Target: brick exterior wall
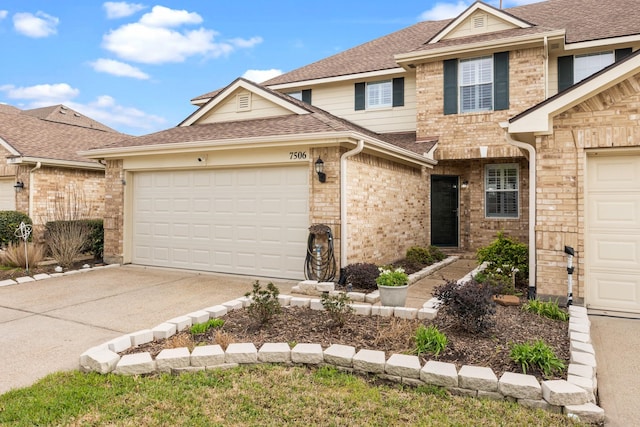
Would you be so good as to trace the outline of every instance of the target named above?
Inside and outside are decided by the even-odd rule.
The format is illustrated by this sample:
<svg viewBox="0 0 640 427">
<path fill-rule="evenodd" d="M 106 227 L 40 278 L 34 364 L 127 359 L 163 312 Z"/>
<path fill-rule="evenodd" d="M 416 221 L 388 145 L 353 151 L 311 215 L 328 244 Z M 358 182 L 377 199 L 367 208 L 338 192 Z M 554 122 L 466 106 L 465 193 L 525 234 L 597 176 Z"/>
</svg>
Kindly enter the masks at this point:
<svg viewBox="0 0 640 427">
<path fill-rule="evenodd" d="M 572 108 L 554 119 L 553 135 L 537 137 L 537 217 L 536 230 L 538 294 L 566 295 L 567 289 L 566 257 L 563 245 L 573 246 L 578 254 L 574 261 L 573 288 L 574 296 L 585 297 L 584 253 L 585 249 L 585 184 L 586 150 L 597 148 L 640 147 L 640 73 L 633 77 Z"/>
<path fill-rule="evenodd" d="M 519 149 L 505 143 L 504 131 L 498 124 L 544 100 L 544 48 L 528 48 L 509 52 L 509 78 L 510 110 L 444 115 L 443 61 L 422 64 L 417 67 L 417 139 L 435 136 L 439 138 L 438 147 L 435 152 L 435 157 L 439 162 L 432 173 L 438 175 L 455 175 L 460 177 L 460 182 L 469 181 L 469 188 L 460 190 L 459 248 L 469 251 L 474 251 L 492 241 L 500 230 L 524 243 L 528 240 L 528 163 Z M 520 168 L 520 198 L 519 219 L 503 219 L 485 218 L 484 193 L 484 166 L 489 163 L 518 163 Z M 479 146 L 487 146 L 487 158 L 481 158 Z"/>
<path fill-rule="evenodd" d="M 104 238 L 104 261 L 108 263 L 123 263 L 124 202 L 125 186 L 123 184 L 124 176 L 122 160 L 107 160 L 105 172 L 105 187 Z"/>
<path fill-rule="evenodd" d="M 429 241 L 429 217 L 427 209 L 427 203 L 429 191 L 428 169 L 421 169 L 400 164 L 381 158 L 365 154 L 360 154 L 349 159 L 347 175 L 348 182 L 347 187 L 348 233 L 349 237 L 348 248 L 348 263 L 365 262 L 380 264 L 389 263 L 404 257 L 408 248 L 415 245 L 427 246 Z"/>
</svg>

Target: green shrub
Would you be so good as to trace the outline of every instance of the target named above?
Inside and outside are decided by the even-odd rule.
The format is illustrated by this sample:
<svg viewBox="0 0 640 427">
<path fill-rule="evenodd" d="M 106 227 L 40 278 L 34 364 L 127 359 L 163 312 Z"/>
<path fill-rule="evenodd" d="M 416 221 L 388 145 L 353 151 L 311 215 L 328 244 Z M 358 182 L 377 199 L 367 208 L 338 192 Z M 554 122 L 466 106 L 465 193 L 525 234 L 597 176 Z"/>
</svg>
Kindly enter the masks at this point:
<svg viewBox="0 0 640 427">
<path fill-rule="evenodd" d="M 376 278 L 378 277 L 379 273 L 378 267 L 374 264 L 370 263 L 354 263 L 346 266 L 344 270 L 344 274 L 346 278 L 346 282 L 352 284 L 352 286 L 361 289 L 368 289 L 373 290 L 377 289 Z"/>
<path fill-rule="evenodd" d="M 427 327 L 420 325 L 417 329 L 414 336 L 415 346 L 415 353 L 418 355 L 426 353 L 430 353 L 437 357 L 446 347 L 448 340 L 445 334 L 440 332 L 437 327 L 431 325 Z"/>
<path fill-rule="evenodd" d="M 17 243 L 23 239 L 16 237 L 15 232 L 19 227 L 21 222 L 24 222 L 25 224 L 32 225 L 32 221 L 29 216 L 21 212 L 15 211 L 0 211 L 0 247 L 4 248 L 10 243 Z"/>
<path fill-rule="evenodd" d="M 278 300 L 279 292 L 278 288 L 270 281 L 265 289 L 263 289 L 258 281 L 256 280 L 253 285 L 253 291 L 245 294 L 245 296 L 251 298 L 251 303 L 248 308 L 249 314 L 261 325 L 268 323 L 274 316 L 281 313 L 281 307 Z"/>
<path fill-rule="evenodd" d="M 100 260 L 103 258 L 104 244 L 104 224 L 102 219 L 88 219 L 90 220 L 85 220 L 90 229 L 90 235 L 87 244 L 83 251 L 90 253 L 96 260 Z"/>
<path fill-rule="evenodd" d="M 202 334 L 206 333 L 209 329 L 222 327 L 224 324 L 224 320 L 216 318 L 207 320 L 207 322 L 194 324 L 190 329 L 190 333 L 193 335 Z"/>
<path fill-rule="evenodd" d="M 408 249 L 406 253 L 406 257 L 407 261 L 417 264 L 423 267 L 428 266 L 436 262 L 441 261 L 447 257 L 440 249 L 435 246 L 430 246 L 426 248 L 418 246 L 413 246 Z"/>
<path fill-rule="evenodd" d="M 321 302 L 324 308 L 335 325 L 339 327 L 343 326 L 354 311 L 354 309 L 349 305 L 351 302 L 350 298 L 344 293 L 340 293 L 336 295 L 330 295 L 327 293 L 323 293 L 321 297 Z"/>
<path fill-rule="evenodd" d="M 555 372 L 561 372 L 565 369 L 565 365 L 553 352 L 548 345 L 541 340 L 531 343 L 514 344 L 511 349 L 510 356 L 512 360 L 520 365 L 524 374 L 531 367 L 537 368 L 548 377 Z"/>
<path fill-rule="evenodd" d="M 484 332 L 494 325 L 493 315 L 496 313 L 495 304 L 492 298 L 494 294 L 491 287 L 484 283 L 480 283 L 473 279 L 471 281 L 461 284 L 449 280 L 443 285 L 438 286 L 433 290 L 433 295 L 441 301 L 444 311 L 454 317 L 457 321 L 459 327 L 468 332 L 473 333 L 477 333 Z"/>
<path fill-rule="evenodd" d="M 523 310 L 545 317 L 555 320 L 568 321 L 569 317 L 568 313 L 560 308 L 557 300 L 553 301 L 548 301 L 544 302 L 537 299 L 529 300 L 523 305 Z"/>
<path fill-rule="evenodd" d="M 484 273 L 501 281 L 511 280 L 511 275 L 514 271 L 516 280 L 521 283 L 527 280 L 528 276 L 528 246 L 513 239 L 505 236 L 503 232 L 499 232 L 496 239 L 488 246 L 481 248 L 477 251 L 477 258 L 480 263 L 488 263 Z"/>
</svg>

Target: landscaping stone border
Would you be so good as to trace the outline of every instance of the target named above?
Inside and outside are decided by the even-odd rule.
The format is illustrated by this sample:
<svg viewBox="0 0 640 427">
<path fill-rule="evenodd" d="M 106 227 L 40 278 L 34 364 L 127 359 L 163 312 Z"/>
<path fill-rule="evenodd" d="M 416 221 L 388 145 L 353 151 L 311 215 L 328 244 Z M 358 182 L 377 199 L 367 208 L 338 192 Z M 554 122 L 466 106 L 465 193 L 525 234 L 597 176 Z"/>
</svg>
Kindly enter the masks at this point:
<svg viewBox="0 0 640 427">
<path fill-rule="evenodd" d="M 248 364 L 273 363 L 292 365 L 334 366 L 338 369 L 354 373 L 374 374 L 388 380 L 414 386 L 421 385 L 433 385 L 443 387 L 456 395 L 514 401 L 524 406 L 559 413 L 591 423 L 604 423 L 604 410 L 596 405 L 597 387 L 595 352 L 591 343 L 589 322 L 586 307 L 569 306 L 570 319 L 568 328 L 571 346 L 567 380 L 538 381 L 533 375 L 505 372 L 499 379 L 490 368 L 465 365 L 458 370 L 454 364 L 428 360 L 422 367 L 418 356 L 394 353 L 387 360 L 384 351 L 356 348 L 351 346 L 335 344 L 323 350 L 319 343 L 300 343 L 291 348 L 288 343 L 266 343 L 258 350 L 253 343 L 232 343 L 224 350 L 218 345 L 198 346 L 190 353 L 186 347 L 162 350 L 154 360 L 148 352 L 119 356 L 118 352 L 158 339 L 167 338 L 193 324 L 202 322 L 207 312 L 210 319 L 224 316 L 227 312 L 247 307 L 251 302 L 250 297 L 243 297 L 169 320 L 151 329 L 127 334 L 85 351 L 80 357 L 79 363 L 81 371 L 135 375 L 163 372 L 176 373 L 230 368 Z M 359 315 L 395 316 L 405 318 L 433 319 L 438 312 L 439 300 L 433 298 L 424 303 L 422 309 L 399 307 L 384 307 L 367 304 L 351 304 Z M 279 295 L 279 303 L 284 306 L 302 306 L 317 310 L 324 310 L 318 299 Z M 481 266 L 457 282 L 464 283 L 485 267 Z M 436 269 L 444 265 L 429 266 Z"/>
<path fill-rule="evenodd" d="M 9 279 L 0 281 L 0 287 L 6 286 L 10 286 L 20 284 L 39 281 L 51 278 L 64 276 L 87 272 L 101 269 L 110 268 L 120 267 L 120 264 L 109 264 L 107 265 L 90 267 L 86 267 L 78 270 L 69 270 L 65 272 L 47 274 L 45 273 L 36 274 L 32 276 L 26 276 L 20 277 L 13 279 Z"/>
</svg>

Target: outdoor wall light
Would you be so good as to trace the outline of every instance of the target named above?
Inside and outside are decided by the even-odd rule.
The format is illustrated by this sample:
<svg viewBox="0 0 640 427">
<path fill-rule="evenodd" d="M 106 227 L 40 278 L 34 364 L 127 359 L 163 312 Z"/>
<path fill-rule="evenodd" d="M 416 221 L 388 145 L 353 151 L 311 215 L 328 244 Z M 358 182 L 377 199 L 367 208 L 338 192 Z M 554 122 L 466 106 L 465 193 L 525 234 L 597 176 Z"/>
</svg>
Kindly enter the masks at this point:
<svg viewBox="0 0 640 427">
<path fill-rule="evenodd" d="M 315 165 L 315 170 L 318 176 L 319 182 L 323 183 L 326 182 L 326 175 L 324 172 L 324 163 L 320 157 L 316 160 Z"/>
<path fill-rule="evenodd" d="M 466 180 L 461 183 L 461 188 L 464 189 L 468 188 L 469 184 L 470 183 Z"/>
<path fill-rule="evenodd" d="M 24 187 L 24 183 L 22 181 L 18 180 L 14 186 L 14 188 L 16 192 L 20 192 Z"/>
</svg>

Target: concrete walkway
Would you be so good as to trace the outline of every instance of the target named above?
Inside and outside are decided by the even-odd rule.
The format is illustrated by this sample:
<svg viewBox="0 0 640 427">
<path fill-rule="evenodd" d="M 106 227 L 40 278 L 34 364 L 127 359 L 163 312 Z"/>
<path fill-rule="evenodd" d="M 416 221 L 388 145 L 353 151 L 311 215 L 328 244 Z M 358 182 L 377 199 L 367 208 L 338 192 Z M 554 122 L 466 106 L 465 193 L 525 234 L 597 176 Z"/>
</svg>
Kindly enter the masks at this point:
<svg viewBox="0 0 640 427">
<path fill-rule="evenodd" d="M 640 426 L 640 362 L 640 319 L 621 318 L 595 315 L 588 315 L 591 322 L 591 338 L 596 352 L 599 405 L 605 410 L 605 425 L 615 427 Z"/>
<path fill-rule="evenodd" d="M 478 263 L 475 259 L 471 259 L 467 257 L 461 257 L 461 258 L 414 283 L 409 287 L 406 306 L 414 308 L 422 308 L 424 303 L 433 297 L 432 293 L 435 287 L 446 283 L 446 280 L 456 281 L 462 278 L 477 267 Z"/>
<path fill-rule="evenodd" d="M 125 334 L 153 327 L 169 319 L 238 298 L 250 290 L 256 278 L 241 276 L 202 274 L 184 271 L 130 266 L 122 266 L 91 271 L 29 283 L 0 287 L 0 394 L 12 389 L 30 385 L 47 374 L 58 371 L 77 369 L 80 354 L 92 347 Z M 287 293 L 296 282 L 273 280 L 282 293 Z M 261 284 L 266 285 L 269 279 L 261 279 Z"/>
</svg>

